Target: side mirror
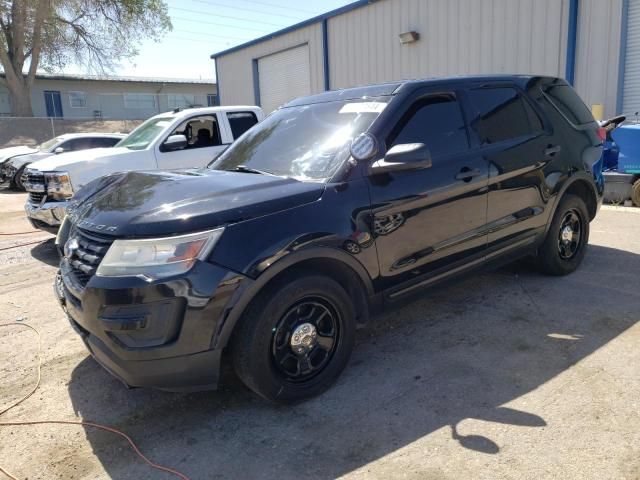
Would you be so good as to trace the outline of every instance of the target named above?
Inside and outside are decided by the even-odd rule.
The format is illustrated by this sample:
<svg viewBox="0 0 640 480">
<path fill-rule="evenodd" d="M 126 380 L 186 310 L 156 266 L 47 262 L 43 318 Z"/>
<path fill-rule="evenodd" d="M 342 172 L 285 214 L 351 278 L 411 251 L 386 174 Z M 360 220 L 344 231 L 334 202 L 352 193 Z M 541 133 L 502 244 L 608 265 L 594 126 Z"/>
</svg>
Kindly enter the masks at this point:
<svg viewBox="0 0 640 480">
<path fill-rule="evenodd" d="M 186 136 L 181 134 L 175 135 L 170 135 L 162 145 L 164 151 L 173 151 L 180 150 L 184 149 L 187 145 L 187 140 Z"/>
<path fill-rule="evenodd" d="M 372 169 L 373 173 L 380 173 L 396 171 L 424 169 L 432 166 L 431 154 L 427 146 L 422 143 L 413 143 L 409 144 L 402 144 L 393 146 L 386 154 L 383 160 L 379 160 L 372 165 Z"/>
<path fill-rule="evenodd" d="M 57 147 L 54 151 L 55 154 L 60 154 L 64 152 L 66 150 L 62 147 Z"/>
</svg>

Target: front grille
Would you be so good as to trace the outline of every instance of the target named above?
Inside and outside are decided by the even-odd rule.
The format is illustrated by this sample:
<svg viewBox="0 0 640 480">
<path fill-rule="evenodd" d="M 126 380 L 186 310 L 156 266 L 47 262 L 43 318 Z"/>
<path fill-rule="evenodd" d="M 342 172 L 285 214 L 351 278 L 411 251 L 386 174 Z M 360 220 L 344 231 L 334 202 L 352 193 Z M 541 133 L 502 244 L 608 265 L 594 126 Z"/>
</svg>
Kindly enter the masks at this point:
<svg viewBox="0 0 640 480">
<path fill-rule="evenodd" d="M 27 183 L 43 185 L 45 184 L 45 181 L 44 174 L 40 173 L 41 172 L 31 171 L 27 170 L 23 175 L 23 183 Z"/>
<path fill-rule="evenodd" d="M 93 276 L 114 239 L 110 237 L 76 228 L 71 231 L 68 242 L 74 239 L 78 242 L 72 246 L 76 248 L 68 248 L 66 254 L 72 273 L 79 284 L 84 287 Z"/>
<path fill-rule="evenodd" d="M 27 169 L 22 175 L 21 180 L 24 187 L 29 193 L 29 203 L 39 205 L 42 201 L 46 199 L 46 187 L 44 174 L 36 170 Z"/>
<path fill-rule="evenodd" d="M 35 204 L 40 204 L 45 197 L 46 197 L 46 193 L 42 192 L 29 192 L 29 199 L 30 203 Z"/>
</svg>

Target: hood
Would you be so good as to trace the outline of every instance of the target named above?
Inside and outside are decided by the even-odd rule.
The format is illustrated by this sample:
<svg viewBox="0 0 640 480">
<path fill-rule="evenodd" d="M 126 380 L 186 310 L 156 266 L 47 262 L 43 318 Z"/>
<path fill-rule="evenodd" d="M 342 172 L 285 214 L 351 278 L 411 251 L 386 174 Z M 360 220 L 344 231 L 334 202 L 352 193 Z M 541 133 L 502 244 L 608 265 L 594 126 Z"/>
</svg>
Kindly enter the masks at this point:
<svg viewBox="0 0 640 480">
<path fill-rule="evenodd" d="M 69 210 L 72 217 L 87 230 L 106 232 L 119 237 L 172 235 L 209 229 L 273 213 L 318 200 L 324 190 L 324 184 L 300 182 L 292 179 L 265 175 L 200 169 L 162 172 L 126 172 L 103 177 L 88 184 L 75 196 Z"/>
<path fill-rule="evenodd" d="M 42 171 L 68 170 L 77 164 L 89 161 L 99 161 L 103 162 L 120 155 L 126 154 L 130 154 L 132 151 L 124 147 L 111 147 L 107 148 L 99 148 L 83 150 L 52 155 L 42 160 L 32 163 L 30 168 Z"/>
<path fill-rule="evenodd" d="M 18 155 L 11 158 L 6 162 L 14 167 L 14 168 L 18 169 L 26 164 L 30 164 L 51 156 L 55 154 L 52 153 L 36 151 L 35 153 L 30 153 Z"/>
<path fill-rule="evenodd" d="M 38 150 L 31 147 L 25 146 L 18 146 L 14 147 L 11 147 L 0 149 L 0 163 L 14 156 L 27 154 L 31 153 L 38 152 Z"/>
</svg>

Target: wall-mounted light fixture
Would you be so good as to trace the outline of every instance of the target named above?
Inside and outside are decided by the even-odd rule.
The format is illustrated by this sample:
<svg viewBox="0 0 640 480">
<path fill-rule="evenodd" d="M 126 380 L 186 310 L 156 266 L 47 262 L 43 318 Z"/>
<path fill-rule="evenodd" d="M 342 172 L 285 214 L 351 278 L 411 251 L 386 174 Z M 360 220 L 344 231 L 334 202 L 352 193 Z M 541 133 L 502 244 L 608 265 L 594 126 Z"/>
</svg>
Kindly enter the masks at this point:
<svg viewBox="0 0 640 480">
<path fill-rule="evenodd" d="M 408 31 L 410 32 L 405 32 L 400 34 L 399 36 L 401 44 L 408 44 L 416 42 L 420 38 L 420 34 L 418 32 L 414 31 Z"/>
</svg>

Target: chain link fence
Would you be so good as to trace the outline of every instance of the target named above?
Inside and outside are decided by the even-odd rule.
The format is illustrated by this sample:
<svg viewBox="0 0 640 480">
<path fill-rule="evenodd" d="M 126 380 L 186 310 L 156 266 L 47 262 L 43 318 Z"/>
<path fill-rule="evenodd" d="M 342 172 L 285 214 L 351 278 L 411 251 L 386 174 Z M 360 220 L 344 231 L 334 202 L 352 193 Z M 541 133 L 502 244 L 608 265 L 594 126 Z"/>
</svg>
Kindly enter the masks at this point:
<svg viewBox="0 0 640 480">
<path fill-rule="evenodd" d="M 54 137 L 67 133 L 83 133 L 87 132 L 112 133 L 128 133 L 143 121 L 141 120 L 103 120 L 91 118 L 77 119 L 71 119 L 26 117 L 0 117 L 0 148 L 22 145 L 34 146 Z"/>
</svg>

